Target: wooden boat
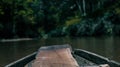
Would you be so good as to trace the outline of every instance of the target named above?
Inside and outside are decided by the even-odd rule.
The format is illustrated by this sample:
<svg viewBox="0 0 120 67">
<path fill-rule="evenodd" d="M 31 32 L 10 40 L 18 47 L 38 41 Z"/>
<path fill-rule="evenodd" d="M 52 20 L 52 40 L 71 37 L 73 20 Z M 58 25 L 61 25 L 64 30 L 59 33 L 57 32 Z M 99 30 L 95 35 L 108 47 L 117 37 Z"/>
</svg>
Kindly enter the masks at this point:
<svg viewBox="0 0 120 67">
<path fill-rule="evenodd" d="M 50 53 L 51 55 L 48 56 L 48 57 L 52 56 L 50 57 L 54 56 L 50 62 L 48 63 L 53 62 L 54 62 L 54 57 L 55 57 L 57 56 L 53 55 L 55 53 L 52 53 L 55 49 L 55 51 L 57 50 L 56 54 L 57 53 L 61 53 L 58 55 L 62 54 L 61 55 L 62 56 L 63 55 L 63 56 L 63 59 L 65 59 L 71 55 L 70 54 L 71 54 L 74 58 L 73 60 L 75 59 L 76 60 L 75 62 L 74 60 L 72 63 L 70 59 L 70 62 L 68 61 L 64 62 L 65 63 L 70 63 L 77 66 L 53 66 L 55 67 L 120 67 L 120 63 L 117 62 L 104 57 L 88 51 L 80 49 L 75 49 L 68 54 L 66 55 L 64 55 L 63 54 L 65 54 L 65 52 L 63 50 L 63 49 L 59 51 L 58 49 L 65 48 L 65 49 L 69 47 L 70 49 L 70 46 L 68 45 L 61 45 L 63 46 L 57 45 L 57 46 L 53 46 L 41 47 L 38 52 L 35 52 L 31 54 L 16 61 L 5 66 L 6 67 L 26 67 L 24 66 L 28 67 L 32 67 L 32 65 L 35 61 L 36 59 L 36 55 L 38 58 L 42 58 L 43 59 L 45 55 L 46 57 L 48 55 L 47 52 Z M 60 61 L 57 61 L 57 63 L 61 63 L 59 58 L 56 59 Z M 99 65 L 104 65 L 104 64 L 108 66 L 101 66 Z M 49 67 L 47 66 L 40 66 L 43 67 Z M 52 50 L 52 51 L 51 53 L 48 51 Z M 38 60 L 41 61 L 41 60 L 42 59 Z M 39 63 L 35 64 L 36 65 Z M 38 66 L 33 66 L 36 67 Z M 70 58 L 72 58 L 71 56 Z M 77 64 L 76 63 L 77 60 L 77 62 Z M 47 63 L 46 61 L 45 63 Z M 47 48 L 47 51 L 46 50 Z M 44 53 L 45 52 L 47 53 Z M 43 61 L 42 62 L 43 64 Z M 77 65 L 78 64 L 78 66 Z"/>
</svg>

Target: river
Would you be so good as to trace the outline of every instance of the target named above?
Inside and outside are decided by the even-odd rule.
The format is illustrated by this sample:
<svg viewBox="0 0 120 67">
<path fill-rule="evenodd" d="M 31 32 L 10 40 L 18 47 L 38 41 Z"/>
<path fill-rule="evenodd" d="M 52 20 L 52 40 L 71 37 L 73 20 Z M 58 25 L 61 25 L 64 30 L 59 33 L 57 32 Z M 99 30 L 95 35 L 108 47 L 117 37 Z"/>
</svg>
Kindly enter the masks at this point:
<svg viewBox="0 0 120 67">
<path fill-rule="evenodd" d="M 72 38 L 68 37 L 62 37 L 60 38 L 53 38 L 43 39 L 33 40 L 23 41 L 11 42 L 13 41 L 7 42 L 0 42 L 0 67 L 2 67 L 9 63 L 10 63 L 23 57 L 34 52 L 35 51 L 37 51 L 41 46 L 54 45 L 70 44 L 73 48 L 73 49 L 77 48 L 86 50 L 99 54 L 108 58 L 114 60 L 118 62 L 120 62 L 120 37 L 81 37 L 77 38 L 77 37 Z"/>
</svg>

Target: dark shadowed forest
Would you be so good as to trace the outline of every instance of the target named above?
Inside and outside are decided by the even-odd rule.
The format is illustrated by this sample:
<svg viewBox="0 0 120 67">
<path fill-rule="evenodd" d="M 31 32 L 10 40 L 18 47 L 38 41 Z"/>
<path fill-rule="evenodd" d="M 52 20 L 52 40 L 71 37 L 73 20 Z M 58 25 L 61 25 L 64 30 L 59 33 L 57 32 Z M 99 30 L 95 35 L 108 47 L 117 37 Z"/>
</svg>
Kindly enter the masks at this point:
<svg viewBox="0 0 120 67">
<path fill-rule="evenodd" d="M 13 38 L 38 38 L 46 36 L 47 37 L 52 37 L 71 36 L 98 36 L 103 35 L 112 36 L 116 36 L 120 35 L 120 0 L 0 0 L 0 39 Z"/>
</svg>

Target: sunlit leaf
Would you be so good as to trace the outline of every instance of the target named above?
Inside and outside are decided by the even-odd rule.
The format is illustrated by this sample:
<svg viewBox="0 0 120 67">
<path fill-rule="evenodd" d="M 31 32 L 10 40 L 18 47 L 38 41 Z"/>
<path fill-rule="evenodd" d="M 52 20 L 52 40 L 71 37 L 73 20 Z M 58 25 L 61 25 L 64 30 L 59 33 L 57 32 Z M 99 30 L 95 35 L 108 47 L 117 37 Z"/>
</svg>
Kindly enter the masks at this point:
<svg viewBox="0 0 120 67">
<path fill-rule="evenodd" d="M 27 2 L 33 2 L 33 0 L 27 0 Z"/>
<path fill-rule="evenodd" d="M 26 13 L 26 11 L 25 10 L 21 10 L 20 12 L 19 10 L 19 15 L 25 15 Z"/>
<path fill-rule="evenodd" d="M 79 18 L 73 18 L 71 19 L 66 21 L 66 25 L 69 26 L 73 24 L 79 23 L 81 19 Z"/>
<path fill-rule="evenodd" d="M 120 15 L 120 8 L 117 8 L 115 9 L 116 13 Z"/>
</svg>

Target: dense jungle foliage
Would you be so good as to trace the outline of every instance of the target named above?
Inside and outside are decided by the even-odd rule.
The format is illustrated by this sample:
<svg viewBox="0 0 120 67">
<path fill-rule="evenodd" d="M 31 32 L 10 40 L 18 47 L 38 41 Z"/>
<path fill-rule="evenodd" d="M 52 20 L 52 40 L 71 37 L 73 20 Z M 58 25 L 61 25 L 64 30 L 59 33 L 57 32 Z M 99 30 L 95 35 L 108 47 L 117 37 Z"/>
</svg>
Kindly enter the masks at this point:
<svg viewBox="0 0 120 67">
<path fill-rule="evenodd" d="M 111 36 L 116 35 L 120 35 L 120 0 L 0 0 L 0 38 L 19 38 L 26 37 L 31 38 L 48 37 L 52 37 L 71 36 L 92 36 L 109 35 Z"/>
</svg>

